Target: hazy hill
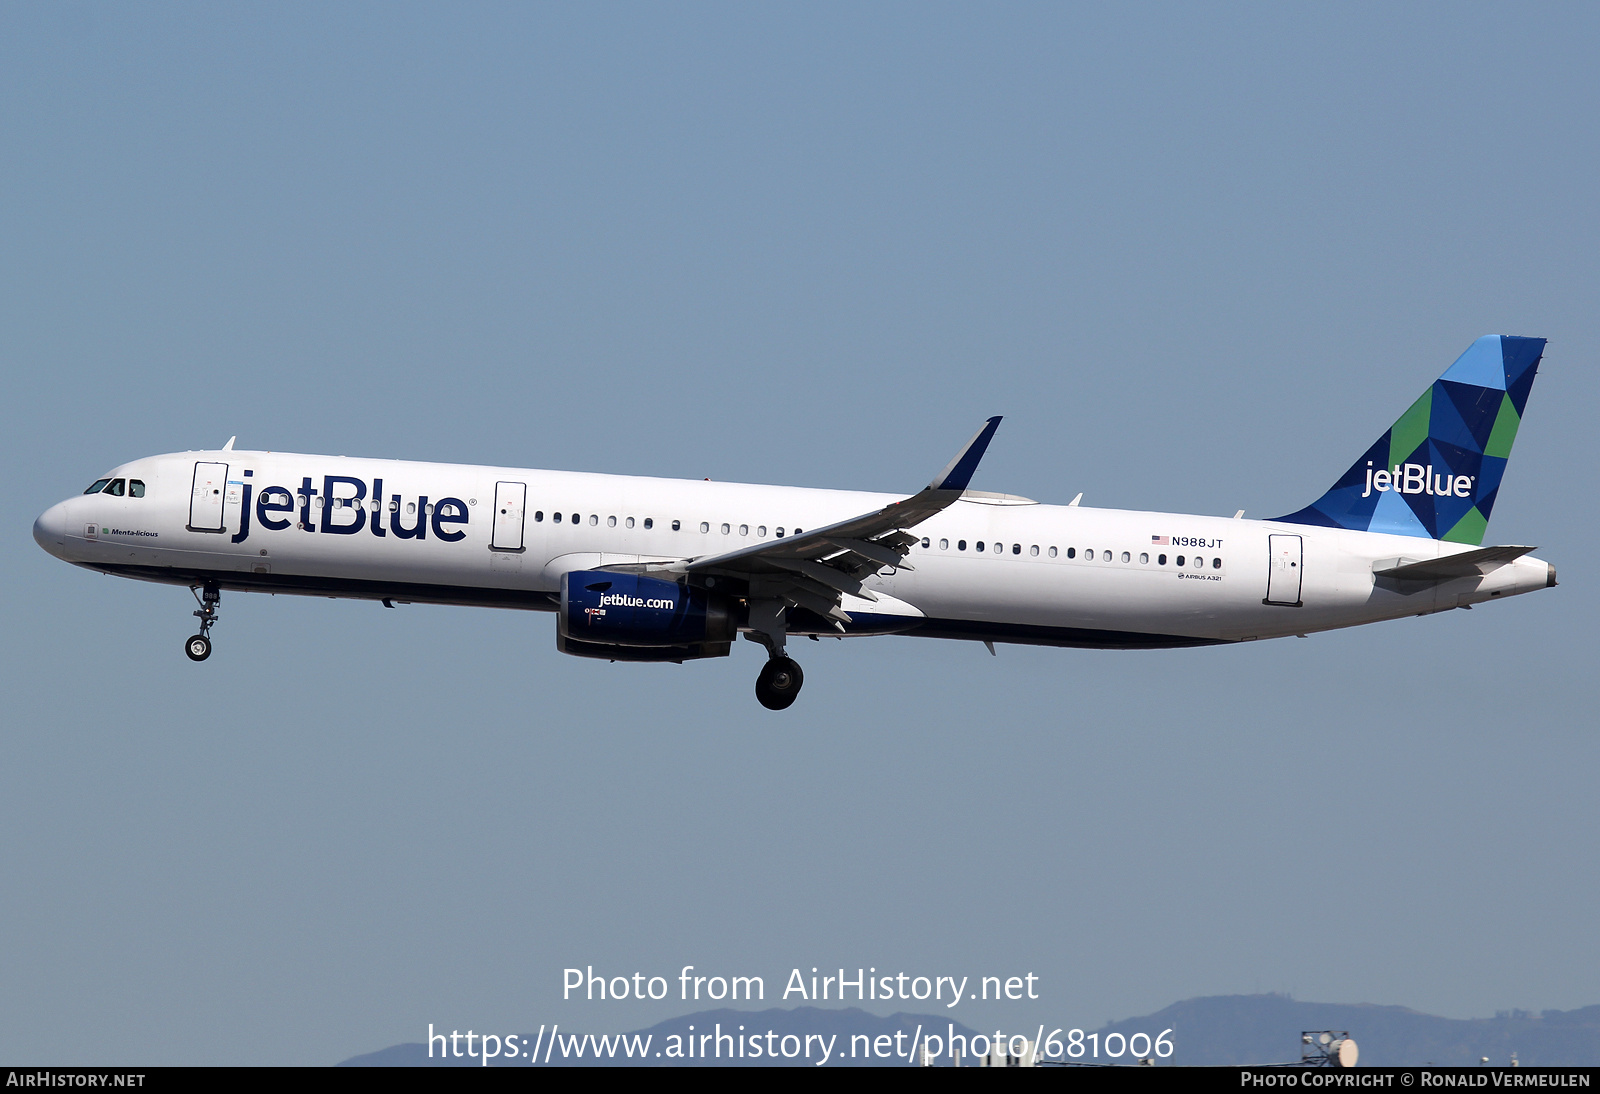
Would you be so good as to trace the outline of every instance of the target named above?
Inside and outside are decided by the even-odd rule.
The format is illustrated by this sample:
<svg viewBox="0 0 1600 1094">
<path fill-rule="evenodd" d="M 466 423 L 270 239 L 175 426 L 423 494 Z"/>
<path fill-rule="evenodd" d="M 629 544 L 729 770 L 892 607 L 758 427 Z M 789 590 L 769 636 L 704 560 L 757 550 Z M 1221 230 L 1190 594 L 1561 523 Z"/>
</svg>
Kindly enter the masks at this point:
<svg viewBox="0 0 1600 1094">
<path fill-rule="evenodd" d="M 1504 1065 L 1514 1050 L 1523 1065 L 1600 1065 L 1600 1005 L 1570 1011 L 1506 1012 L 1496 1018 L 1460 1020 L 1431 1016 L 1398 1006 L 1301 1002 L 1284 995 L 1202 997 L 1177 1003 L 1151 1015 L 1111 1023 L 1101 1033 L 1145 1031 L 1152 1036 L 1169 1027 L 1176 1046 L 1173 1063 L 1212 1066 L 1296 1061 L 1300 1054 L 1299 1035 L 1302 1030 L 1347 1029 L 1360 1048 L 1360 1064 L 1377 1066 L 1409 1066 L 1427 1063 L 1469 1065 L 1486 1056 L 1496 1065 Z"/>
</svg>

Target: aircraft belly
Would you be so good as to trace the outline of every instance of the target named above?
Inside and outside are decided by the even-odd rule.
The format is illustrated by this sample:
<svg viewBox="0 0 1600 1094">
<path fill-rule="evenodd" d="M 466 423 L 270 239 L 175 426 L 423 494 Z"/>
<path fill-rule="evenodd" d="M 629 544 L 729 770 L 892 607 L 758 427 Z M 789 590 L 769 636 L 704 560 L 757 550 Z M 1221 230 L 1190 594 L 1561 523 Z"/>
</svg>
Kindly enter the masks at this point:
<svg viewBox="0 0 1600 1094">
<path fill-rule="evenodd" d="M 917 571 L 898 575 L 895 592 L 933 618 L 969 621 L 1004 622 L 1029 627 L 1060 628 L 1218 639 L 1225 636 L 1227 620 L 1241 610 L 1245 599 L 1227 579 L 1200 581 L 1176 572 L 1145 567 L 1123 569 L 1121 563 L 1095 564 L 1004 558 L 919 558 Z"/>
</svg>

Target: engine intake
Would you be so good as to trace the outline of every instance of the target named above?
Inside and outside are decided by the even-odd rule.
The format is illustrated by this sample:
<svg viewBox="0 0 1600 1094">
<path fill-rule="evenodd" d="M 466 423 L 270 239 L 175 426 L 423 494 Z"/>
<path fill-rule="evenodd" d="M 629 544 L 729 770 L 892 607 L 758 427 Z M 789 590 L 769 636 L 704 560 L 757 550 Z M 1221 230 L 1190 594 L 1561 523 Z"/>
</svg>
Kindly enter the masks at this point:
<svg viewBox="0 0 1600 1094">
<path fill-rule="evenodd" d="M 563 574 L 557 628 L 557 650 L 573 655 L 623 661 L 680 661 L 728 655 L 737 634 L 737 621 L 729 601 L 683 583 L 631 574 L 600 571 L 576 571 Z"/>
</svg>

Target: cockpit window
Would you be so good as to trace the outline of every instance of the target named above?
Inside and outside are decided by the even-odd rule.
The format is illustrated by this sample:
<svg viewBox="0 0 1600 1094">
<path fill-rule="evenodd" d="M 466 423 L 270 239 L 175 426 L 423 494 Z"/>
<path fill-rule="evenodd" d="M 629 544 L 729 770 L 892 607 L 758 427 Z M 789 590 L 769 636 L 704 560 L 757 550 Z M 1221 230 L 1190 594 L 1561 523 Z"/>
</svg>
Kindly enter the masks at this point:
<svg viewBox="0 0 1600 1094">
<path fill-rule="evenodd" d="M 102 492 L 106 495 L 120 497 L 124 495 L 125 491 L 125 480 L 119 478 L 111 482 Z"/>
<path fill-rule="evenodd" d="M 86 495 L 97 493 L 104 489 L 111 479 L 99 479 L 83 492 Z"/>
<path fill-rule="evenodd" d="M 128 484 L 130 497 L 141 498 L 145 496 L 145 485 L 142 480 L 130 479 Z"/>
</svg>

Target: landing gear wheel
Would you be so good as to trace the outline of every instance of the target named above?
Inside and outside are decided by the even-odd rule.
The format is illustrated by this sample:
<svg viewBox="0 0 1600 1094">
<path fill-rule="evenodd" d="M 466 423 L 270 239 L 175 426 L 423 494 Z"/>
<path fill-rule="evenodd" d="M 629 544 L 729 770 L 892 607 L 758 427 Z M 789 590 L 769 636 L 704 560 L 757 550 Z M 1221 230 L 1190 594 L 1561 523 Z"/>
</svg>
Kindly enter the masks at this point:
<svg viewBox="0 0 1600 1094">
<path fill-rule="evenodd" d="M 220 591 L 215 584 L 207 584 L 202 587 L 191 587 L 191 591 L 201 608 L 192 614 L 200 620 L 200 631 L 186 640 L 185 651 L 190 660 L 197 662 L 206 660 L 212 652 L 212 644 L 209 638 L 209 631 L 216 622 L 220 600 Z"/>
<path fill-rule="evenodd" d="M 776 657 L 768 660 L 758 676 L 755 689 L 758 700 L 765 708 L 776 711 L 785 709 L 793 703 L 800 692 L 803 682 L 803 673 L 799 665 L 789 657 Z"/>
</svg>

